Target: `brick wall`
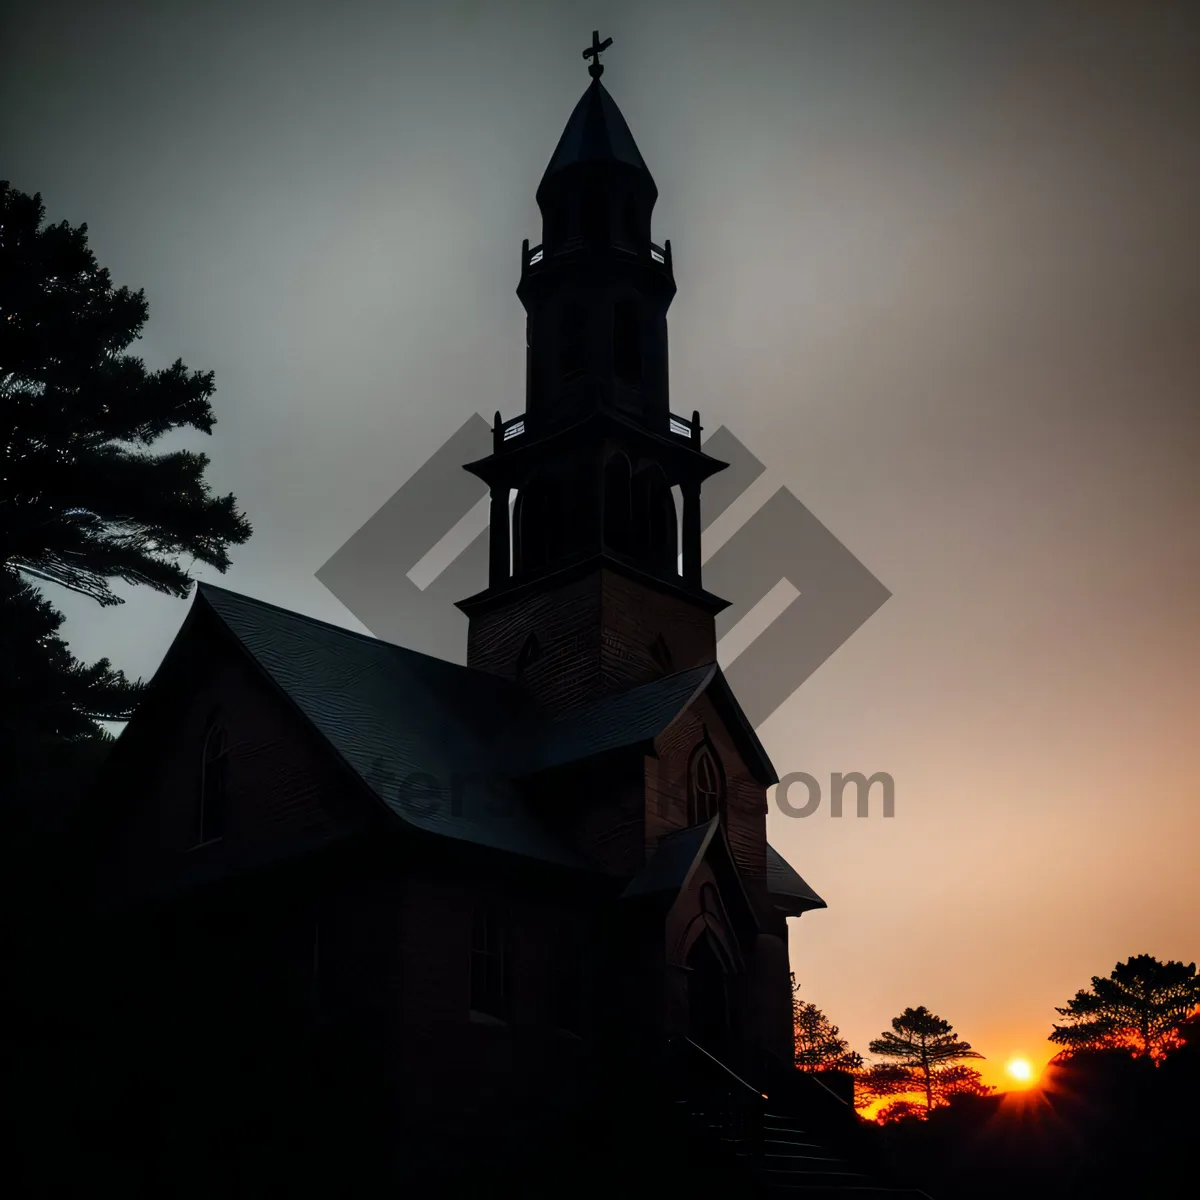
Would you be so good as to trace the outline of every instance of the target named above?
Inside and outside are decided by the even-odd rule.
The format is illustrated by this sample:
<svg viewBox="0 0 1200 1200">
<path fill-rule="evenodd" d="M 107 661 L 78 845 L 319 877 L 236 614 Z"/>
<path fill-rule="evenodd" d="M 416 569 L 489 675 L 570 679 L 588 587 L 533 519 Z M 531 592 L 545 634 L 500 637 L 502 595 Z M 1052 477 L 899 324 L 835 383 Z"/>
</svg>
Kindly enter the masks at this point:
<svg viewBox="0 0 1200 1200">
<path fill-rule="evenodd" d="M 526 669 L 521 680 L 544 705 L 559 711 L 575 707 L 606 693 L 618 692 L 667 674 L 714 661 L 716 643 L 714 618 L 683 597 L 674 596 L 610 570 L 600 570 L 545 593 L 516 600 L 472 618 L 468 639 L 468 665 L 516 679 L 518 657 L 530 633 L 537 635 L 542 657 Z M 669 670 L 651 652 L 660 635 L 670 654 Z"/>
<path fill-rule="evenodd" d="M 138 716 L 130 730 L 129 754 L 107 782 L 105 803 L 111 806 L 110 842 L 101 874 L 107 885 L 134 895 L 164 886 L 183 885 L 264 855 L 278 856 L 292 843 L 337 839 L 362 808 L 344 774 L 301 719 L 233 642 L 201 614 L 172 652 L 158 678 L 151 710 Z M 204 741 L 210 718 L 218 711 L 229 738 L 228 817 L 222 840 L 197 848 L 197 816 Z"/>
<path fill-rule="evenodd" d="M 474 871 L 419 870 L 407 875 L 402 884 L 396 947 L 396 997 L 391 1039 L 396 1073 L 403 1081 L 405 1123 L 418 1123 L 478 1115 L 531 1104 L 558 1090 L 567 1095 L 573 1083 L 580 1040 L 553 1026 L 552 990 L 555 952 L 564 937 L 586 938 L 578 910 L 556 903 L 553 894 L 539 897 Z M 471 1011 L 471 931 L 477 905 L 494 904 L 502 925 L 511 986 L 509 1019 L 503 1023 L 481 1019 Z"/>
<path fill-rule="evenodd" d="M 707 695 L 703 696 L 669 729 L 656 740 L 657 757 L 646 759 L 646 845 L 649 854 L 663 835 L 688 826 L 687 784 L 690 757 L 707 733 L 723 769 L 726 783 L 726 833 L 735 860 L 761 920 L 769 910 L 766 892 L 766 789 L 754 779 L 742 760 L 730 735 Z"/>
<path fill-rule="evenodd" d="M 532 804 L 540 820 L 566 845 L 611 874 L 630 877 L 642 869 L 646 861 L 644 772 L 641 767 L 641 756 L 624 756 L 604 761 L 586 763 L 584 767 L 564 769 L 534 781 Z"/>
</svg>

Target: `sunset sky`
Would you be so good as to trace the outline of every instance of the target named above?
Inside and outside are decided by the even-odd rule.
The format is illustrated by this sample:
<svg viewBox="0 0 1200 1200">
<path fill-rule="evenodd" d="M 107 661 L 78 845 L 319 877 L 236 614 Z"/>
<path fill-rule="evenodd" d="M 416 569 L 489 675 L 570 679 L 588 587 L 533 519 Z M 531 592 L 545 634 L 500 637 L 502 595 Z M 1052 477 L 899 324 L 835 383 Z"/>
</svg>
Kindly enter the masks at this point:
<svg viewBox="0 0 1200 1200">
<path fill-rule="evenodd" d="M 614 39 L 604 77 L 660 188 L 653 236 L 672 241 L 678 296 L 670 312 L 672 408 L 729 428 L 768 468 L 739 513 L 786 484 L 893 595 L 759 731 L 780 772 L 888 771 L 896 781 L 896 817 L 790 819 L 772 806 L 768 835 L 830 906 L 793 923 L 791 957 L 804 989 L 862 1050 L 904 1006 L 928 1005 L 985 1054 L 992 1083 L 1015 1052 L 1044 1064 L 1054 1006 L 1131 954 L 1200 959 L 1200 620 L 1200 14 L 1195 5 L 1140 3 L 416 4 L 77 4 L 11 3 L 0 27 L 0 178 L 45 197 L 49 219 L 88 223 L 91 246 L 116 283 L 145 288 L 152 315 L 139 351 L 153 368 L 175 360 L 216 373 L 216 434 L 191 439 L 211 454 L 213 487 L 236 493 L 256 529 L 221 584 L 351 628 L 363 628 L 313 574 L 472 413 L 516 415 L 524 401 L 524 313 L 515 295 L 522 238 L 541 239 L 533 191 L 587 78 L 581 53 L 595 27 Z M 186 603 L 141 592 L 113 611 L 58 594 L 73 652 L 149 676 L 184 618 Z"/>
</svg>

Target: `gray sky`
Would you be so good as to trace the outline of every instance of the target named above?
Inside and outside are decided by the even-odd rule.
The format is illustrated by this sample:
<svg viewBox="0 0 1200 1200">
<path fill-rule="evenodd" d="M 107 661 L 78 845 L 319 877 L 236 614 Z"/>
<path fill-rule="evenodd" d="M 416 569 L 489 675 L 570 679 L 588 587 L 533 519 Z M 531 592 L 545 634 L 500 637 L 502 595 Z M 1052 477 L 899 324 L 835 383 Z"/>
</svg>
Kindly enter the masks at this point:
<svg viewBox="0 0 1200 1200">
<path fill-rule="evenodd" d="M 580 54 L 594 27 L 615 39 L 604 74 L 659 185 L 655 240 L 672 239 L 679 294 L 671 312 L 672 408 L 727 426 L 767 465 L 771 488 L 785 483 L 894 594 L 761 731 L 780 772 L 889 771 L 896 779 L 896 818 L 770 817 L 770 837 L 831 905 L 795 925 L 792 956 L 805 989 L 861 1047 L 908 1003 L 938 1010 L 998 1065 L 1018 1050 L 1044 1061 L 1053 1006 L 1130 953 L 1200 958 L 1197 765 L 1200 551 L 1200 233 L 1200 20 L 1190 4 L 576 4 L 76 5 L 10 4 L 0 35 L 0 170 L 21 190 L 43 192 L 51 220 L 87 221 L 93 250 L 119 283 L 146 289 L 152 316 L 139 350 L 155 368 L 175 359 L 217 372 L 211 482 L 236 493 L 256 528 L 223 584 L 356 629 L 358 624 L 312 575 L 473 412 L 516 414 L 523 400 L 524 313 L 515 296 L 521 239 L 541 237 L 533 190 L 587 77 Z M 150 675 L 185 615 L 185 603 L 140 593 L 114 611 L 65 597 L 72 650 Z"/>
</svg>

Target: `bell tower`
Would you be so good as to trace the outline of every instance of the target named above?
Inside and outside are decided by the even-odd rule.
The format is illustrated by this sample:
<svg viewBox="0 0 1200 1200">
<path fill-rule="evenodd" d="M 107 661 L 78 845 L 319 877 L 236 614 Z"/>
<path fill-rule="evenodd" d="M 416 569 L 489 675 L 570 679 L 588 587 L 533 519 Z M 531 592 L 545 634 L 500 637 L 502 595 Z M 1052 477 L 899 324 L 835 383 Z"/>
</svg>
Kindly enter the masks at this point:
<svg viewBox="0 0 1200 1200">
<path fill-rule="evenodd" d="M 488 588 L 458 605 L 469 618 L 468 665 L 521 680 L 544 704 L 559 710 L 715 659 L 715 614 L 727 605 L 701 587 L 700 492 L 703 480 L 727 465 L 702 453 L 699 413 L 684 418 L 670 412 L 666 314 L 676 290 L 670 244 L 651 241 L 651 218 L 658 191 L 618 107 L 601 83 L 600 53 L 612 43 L 595 35 L 585 52 L 592 81 L 573 111 L 535 194 L 542 217 L 542 244 L 523 243 L 518 295 L 527 313 L 525 412 L 506 421 L 496 412 L 492 455 L 465 467 L 488 485 L 491 499 Z"/>
</svg>

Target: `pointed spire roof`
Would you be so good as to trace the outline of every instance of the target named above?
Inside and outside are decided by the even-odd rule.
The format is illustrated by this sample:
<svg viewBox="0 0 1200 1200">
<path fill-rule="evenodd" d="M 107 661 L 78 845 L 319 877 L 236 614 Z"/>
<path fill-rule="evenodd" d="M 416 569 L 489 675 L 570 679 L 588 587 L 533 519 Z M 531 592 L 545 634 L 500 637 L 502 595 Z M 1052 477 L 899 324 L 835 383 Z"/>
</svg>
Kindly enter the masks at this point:
<svg viewBox="0 0 1200 1200">
<path fill-rule="evenodd" d="M 596 76 L 573 110 L 538 188 L 539 198 L 551 177 L 571 166 L 587 163 L 607 163 L 622 164 L 645 173 L 652 187 L 653 181 L 625 120 L 617 105 Z"/>
</svg>

